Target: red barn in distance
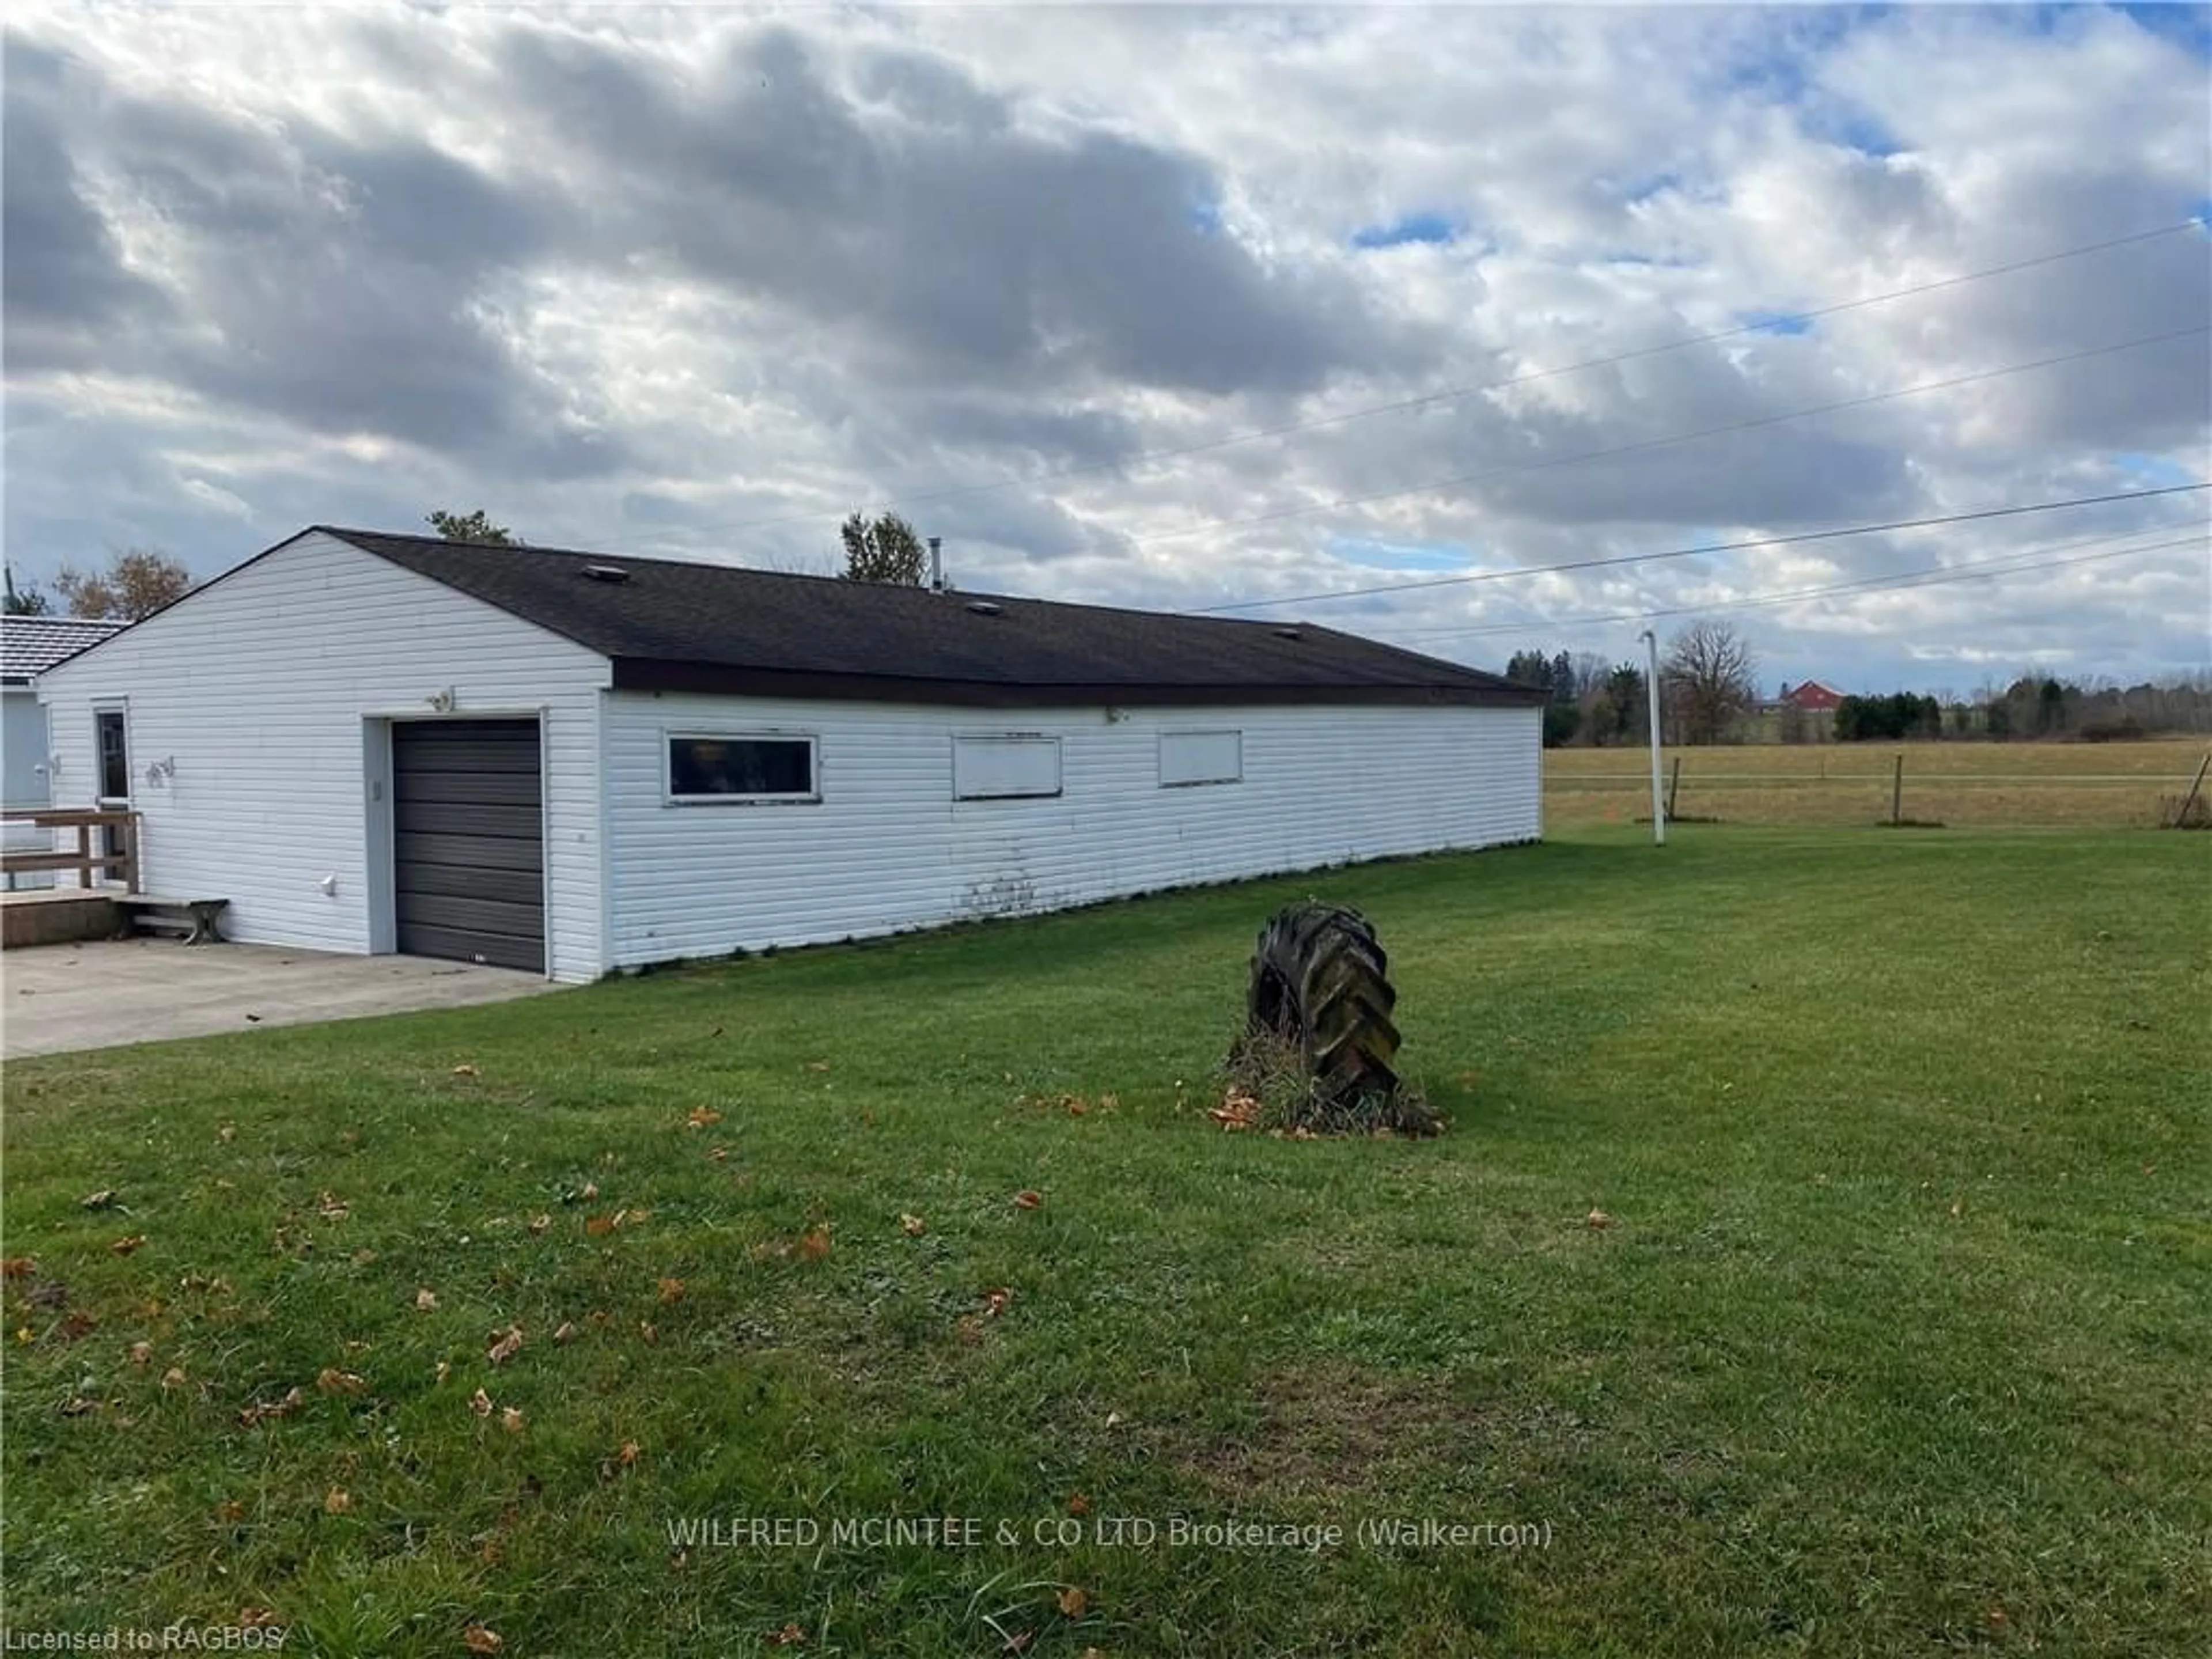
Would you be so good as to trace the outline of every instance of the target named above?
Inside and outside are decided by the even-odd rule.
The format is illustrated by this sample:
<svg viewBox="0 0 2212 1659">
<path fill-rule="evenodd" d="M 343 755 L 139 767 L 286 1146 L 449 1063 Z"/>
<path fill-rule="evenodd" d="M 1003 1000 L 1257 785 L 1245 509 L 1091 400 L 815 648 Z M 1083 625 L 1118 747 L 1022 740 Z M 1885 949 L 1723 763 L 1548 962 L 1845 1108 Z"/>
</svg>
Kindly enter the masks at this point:
<svg viewBox="0 0 2212 1659">
<path fill-rule="evenodd" d="M 1810 712 L 1832 713 L 1841 702 L 1841 694 L 1817 681 L 1808 680 L 1792 687 L 1784 683 L 1779 700 L 1779 706 L 1794 708 Z"/>
</svg>

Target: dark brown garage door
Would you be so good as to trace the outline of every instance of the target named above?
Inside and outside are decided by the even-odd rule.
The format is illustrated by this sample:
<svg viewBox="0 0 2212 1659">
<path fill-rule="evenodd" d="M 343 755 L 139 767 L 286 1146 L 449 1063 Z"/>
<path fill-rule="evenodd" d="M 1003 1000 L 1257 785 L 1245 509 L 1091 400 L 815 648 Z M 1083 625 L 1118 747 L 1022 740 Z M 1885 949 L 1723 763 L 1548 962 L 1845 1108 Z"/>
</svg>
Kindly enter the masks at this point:
<svg viewBox="0 0 2212 1659">
<path fill-rule="evenodd" d="M 398 722 L 392 726 L 397 945 L 400 952 L 544 971 L 544 854 L 538 727 L 534 720 Z"/>
</svg>

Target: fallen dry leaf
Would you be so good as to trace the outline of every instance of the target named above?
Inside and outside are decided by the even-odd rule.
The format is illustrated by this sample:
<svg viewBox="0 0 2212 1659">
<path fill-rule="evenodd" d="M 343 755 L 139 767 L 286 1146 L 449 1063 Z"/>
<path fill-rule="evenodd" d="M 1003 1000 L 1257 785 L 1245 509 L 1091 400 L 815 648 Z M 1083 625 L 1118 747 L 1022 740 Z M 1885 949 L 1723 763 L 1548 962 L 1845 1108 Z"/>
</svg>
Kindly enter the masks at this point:
<svg viewBox="0 0 2212 1659">
<path fill-rule="evenodd" d="M 727 1147 L 717 1145 L 708 1151 L 707 1157 L 710 1161 L 720 1162 L 725 1161 L 727 1156 Z"/>
<path fill-rule="evenodd" d="M 495 1631 L 479 1623 L 471 1622 L 464 1631 L 463 1638 L 466 1650 L 472 1654 L 483 1655 L 497 1654 L 503 1647 L 503 1638 Z"/>
<path fill-rule="evenodd" d="M 1613 1218 L 1601 1209 L 1592 1208 L 1586 1219 L 1586 1224 L 1594 1229 L 1602 1229 L 1611 1226 Z"/>
<path fill-rule="evenodd" d="M 523 1334 L 519 1326 L 510 1325 L 505 1334 L 495 1337 L 487 1352 L 487 1359 L 495 1366 L 503 1364 L 520 1351 L 524 1342 Z"/>
<path fill-rule="evenodd" d="M 620 1224 L 620 1212 L 613 1215 L 592 1216 L 586 1218 L 585 1229 L 587 1237 L 601 1237 L 611 1233 Z"/>
<path fill-rule="evenodd" d="M 240 1414 L 241 1425 L 250 1428 L 264 1420 L 287 1417 L 298 1408 L 303 1401 L 302 1390 L 296 1385 L 290 1389 L 282 1399 L 273 1403 L 256 1403 L 245 1408 Z"/>
<path fill-rule="evenodd" d="M 1085 1494 L 1079 1492 L 1071 1495 L 1066 1503 L 1067 1512 L 1072 1516 L 1079 1517 L 1090 1514 L 1092 1506 L 1090 1499 Z"/>
<path fill-rule="evenodd" d="M 814 1073 L 825 1073 L 830 1068 L 827 1061 L 810 1061 L 805 1064 L 805 1070 Z"/>
<path fill-rule="evenodd" d="M 1006 1638 L 1004 1651 L 1018 1654 L 1026 1652 L 1034 1643 L 1036 1632 L 1032 1629 L 1024 1628 Z"/>
<path fill-rule="evenodd" d="M 458 1077 L 474 1078 L 480 1076 L 479 1067 L 471 1063 L 461 1063 L 452 1067 L 452 1075 Z"/>
<path fill-rule="evenodd" d="M 528 1225 L 528 1231 L 533 1235 L 541 1236 L 549 1231 L 552 1224 L 552 1218 L 549 1213 L 541 1213 L 532 1218 Z"/>
<path fill-rule="evenodd" d="M 1057 1605 L 1061 1615 L 1070 1619 L 1079 1619 L 1086 1613 L 1089 1605 L 1087 1593 L 1079 1587 L 1071 1585 L 1061 1589 L 1056 1598 Z"/>
<path fill-rule="evenodd" d="M 524 1412 L 512 1406 L 501 1408 L 501 1426 L 510 1433 L 518 1433 L 521 1431 L 525 1425 Z"/>
<path fill-rule="evenodd" d="M 657 1345 L 658 1337 L 657 1327 L 650 1322 L 640 1322 L 639 1331 L 641 1340 L 648 1346 Z"/>
<path fill-rule="evenodd" d="M 219 1141 L 228 1144 L 235 1140 L 236 1130 L 234 1125 L 224 1124 L 219 1127 L 217 1133 Z"/>
<path fill-rule="evenodd" d="M 80 1200 L 81 1207 L 93 1211 L 102 1210 L 112 1206 L 117 1195 L 113 1188 L 103 1188 L 90 1194 Z"/>
<path fill-rule="evenodd" d="M 1949 1216 L 1954 1219 L 1962 1218 L 1964 1208 L 1963 1199 L 1954 1200 L 1949 1208 Z"/>
<path fill-rule="evenodd" d="M 471 1412 L 480 1418 L 489 1418 L 494 1408 L 493 1401 L 484 1390 L 480 1388 L 472 1394 L 469 1403 Z"/>
<path fill-rule="evenodd" d="M 135 1367 L 143 1367 L 149 1364 L 153 1353 L 153 1347 L 149 1341 L 141 1340 L 133 1344 L 129 1352 L 129 1363 Z"/>
<path fill-rule="evenodd" d="M 240 1609 L 237 1622 L 241 1628 L 260 1628 L 277 1624 L 278 1616 L 272 1609 L 254 1606 L 249 1606 Z"/>
<path fill-rule="evenodd" d="M 722 1115 L 719 1110 L 704 1106 L 692 1108 L 687 1117 L 688 1127 L 694 1129 L 712 1126 L 722 1121 Z"/>
<path fill-rule="evenodd" d="M 319 1212 L 326 1219 L 333 1221 L 343 1220 L 349 1214 L 349 1206 L 332 1192 L 325 1189 L 319 1196 L 318 1206 Z"/>
<path fill-rule="evenodd" d="M 1003 1314 L 1013 1301 L 1013 1293 L 1010 1289 L 998 1288 L 987 1292 L 984 1311 L 988 1316 L 994 1318 Z"/>
<path fill-rule="evenodd" d="M 1262 1115 L 1263 1109 L 1261 1103 L 1250 1094 L 1232 1087 L 1228 1091 L 1222 1106 L 1211 1109 L 1209 1115 L 1226 1130 L 1243 1131 L 1256 1127 Z"/>
<path fill-rule="evenodd" d="M 366 1389 L 365 1380 L 358 1375 L 326 1367 L 319 1373 L 316 1384 L 322 1392 L 359 1395 Z"/>
<path fill-rule="evenodd" d="M 372 1249 L 362 1249 L 354 1252 L 350 1259 L 354 1265 L 364 1267 L 373 1264 L 379 1258 L 379 1253 Z"/>
<path fill-rule="evenodd" d="M 765 1639 L 769 1646 L 780 1648 L 805 1645 L 807 1640 L 806 1633 L 795 1623 L 788 1623 L 781 1630 L 769 1634 Z"/>
<path fill-rule="evenodd" d="M 58 1333 L 64 1340 L 73 1341 L 80 1340 L 96 1328 L 97 1322 L 92 1316 L 82 1310 L 75 1310 L 69 1314 L 58 1328 Z"/>
<path fill-rule="evenodd" d="M 134 1235 L 117 1239 L 110 1243 L 108 1247 L 110 1253 L 121 1256 L 126 1256 L 134 1253 L 147 1242 L 146 1235 Z"/>
<path fill-rule="evenodd" d="M 963 1316 L 956 1322 L 955 1334 L 958 1340 L 968 1346 L 975 1346 L 982 1340 L 982 1328 L 980 1320 L 974 1315 Z"/>
<path fill-rule="evenodd" d="M 1034 1209 L 1041 1206 L 1043 1201 L 1042 1195 L 1036 1191 L 1026 1189 L 1017 1194 L 1013 1200 L 1015 1206 L 1024 1209 Z"/>
<path fill-rule="evenodd" d="M 816 1227 L 802 1236 L 799 1243 L 799 1253 L 806 1260 L 820 1260 L 828 1255 L 832 1245 L 830 1229 L 825 1225 Z"/>
<path fill-rule="evenodd" d="M 1125 1420 L 1121 1413 L 1117 1411 L 1109 1411 L 1105 1419 L 1105 1425 L 1109 1430 L 1120 1426 Z"/>
<path fill-rule="evenodd" d="M 628 1468 L 635 1465 L 641 1454 L 641 1448 L 639 1443 L 632 1439 L 624 1441 L 617 1454 L 617 1461 L 622 1467 Z"/>
<path fill-rule="evenodd" d="M 672 1304 L 682 1300 L 685 1293 L 684 1283 L 680 1278 L 664 1276 L 658 1280 L 658 1300 L 664 1304 Z"/>
<path fill-rule="evenodd" d="M 185 1387 L 188 1381 L 186 1375 L 180 1368 L 173 1367 L 165 1371 L 161 1380 L 161 1385 L 165 1390 Z"/>
<path fill-rule="evenodd" d="M 926 1223 L 921 1217 L 909 1213 L 901 1213 L 900 1223 L 902 1231 L 909 1237 L 921 1237 L 926 1232 Z"/>
<path fill-rule="evenodd" d="M 0 1278 L 11 1279 L 32 1276 L 36 1271 L 36 1259 L 29 1256 L 17 1256 L 0 1260 Z"/>
<path fill-rule="evenodd" d="M 99 1402 L 86 1396 L 74 1395 L 59 1408 L 60 1414 L 65 1417 L 75 1417 L 88 1414 L 98 1409 Z"/>
<path fill-rule="evenodd" d="M 414 1304 L 418 1311 L 433 1311 L 438 1307 L 438 1298 L 434 1291 L 427 1288 L 418 1288 Z"/>
<path fill-rule="evenodd" d="M 217 1505 L 214 1512 L 216 1519 L 227 1523 L 234 1523 L 243 1520 L 247 1513 L 245 1504 L 234 1499 L 227 1499 Z"/>
<path fill-rule="evenodd" d="M 335 1516 L 349 1512 L 353 1507 L 353 1501 L 349 1493 L 341 1488 L 332 1487 L 328 1492 L 324 1501 L 324 1507 L 325 1513 Z"/>
<path fill-rule="evenodd" d="M 586 1200 L 595 1200 L 599 1194 L 599 1190 L 595 1182 L 587 1182 L 580 1190 L 580 1197 Z"/>
<path fill-rule="evenodd" d="M 435 1368 L 434 1382 L 441 1385 L 447 1379 L 450 1372 L 451 1366 L 449 1361 L 441 1360 Z"/>
<path fill-rule="evenodd" d="M 578 1334 L 577 1328 L 573 1322 L 563 1321 L 553 1334 L 551 1340 L 557 1345 L 564 1345 L 572 1340 Z"/>
</svg>

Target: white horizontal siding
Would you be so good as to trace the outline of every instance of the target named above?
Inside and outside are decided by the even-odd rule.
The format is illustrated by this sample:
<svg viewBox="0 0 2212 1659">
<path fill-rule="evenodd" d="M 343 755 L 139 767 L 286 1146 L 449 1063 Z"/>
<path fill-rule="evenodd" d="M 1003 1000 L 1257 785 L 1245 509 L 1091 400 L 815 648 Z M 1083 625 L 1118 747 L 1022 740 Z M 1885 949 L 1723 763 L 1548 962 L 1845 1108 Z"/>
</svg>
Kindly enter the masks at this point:
<svg viewBox="0 0 2212 1659">
<path fill-rule="evenodd" d="M 143 816 L 143 886 L 161 896 L 228 897 L 226 932 L 240 940 L 361 953 L 371 950 L 367 717 L 430 715 L 429 696 L 450 686 L 459 716 L 544 712 L 550 971 L 563 981 L 595 978 L 603 965 L 598 713 L 608 665 L 596 653 L 331 538 L 313 533 L 295 539 L 82 658 L 40 678 L 59 768 L 51 785 L 58 805 L 89 805 L 96 787 L 94 707 L 126 699 L 134 805 Z M 148 763 L 174 757 L 175 776 L 164 785 L 147 782 Z M 336 893 L 321 891 L 322 878 L 336 874 Z"/>
<path fill-rule="evenodd" d="M 605 714 L 611 966 L 868 935 L 978 916 L 1060 908 L 1127 893 L 1395 854 L 1530 840 L 1540 836 L 1540 714 L 1534 708 L 1267 708 L 1133 710 L 1110 720 L 1103 709 L 987 711 L 613 692 Z M 662 790 L 664 732 L 810 732 L 819 738 L 819 804 L 665 805 Z M 956 801 L 953 785 L 954 737 L 1036 732 L 1060 739 L 1062 794 L 1050 799 Z M 1241 731 L 1242 782 L 1160 787 L 1160 734 L 1173 730 Z"/>
</svg>

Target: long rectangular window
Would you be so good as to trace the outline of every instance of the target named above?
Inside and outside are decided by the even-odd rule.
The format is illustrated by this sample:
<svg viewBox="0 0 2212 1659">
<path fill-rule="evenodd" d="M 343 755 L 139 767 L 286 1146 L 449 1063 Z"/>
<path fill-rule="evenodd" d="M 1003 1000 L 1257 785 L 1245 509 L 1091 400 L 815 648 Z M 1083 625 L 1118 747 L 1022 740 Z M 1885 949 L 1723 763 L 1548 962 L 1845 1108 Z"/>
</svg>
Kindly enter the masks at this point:
<svg viewBox="0 0 2212 1659">
<path fill-rule="evenodd" d="M 1059 738 L 1027 733 L 1001 736 L 956 737 L 954 743 L 955 798 L 961 800 L 1054 797 L 1062 793 Z"/>
<path fill-rule="evenodd" d="M 667 740 L 667 793 L 673 801 L 818 800 L 817 741 L 810 737 L 704 735 L 671 734 Z"/>
<path fill-rule="evenodd" d="M 1164 732 L 1159 738 L 1159 782 L 1163 787 L 1238 782 L 1242 778 L 1241 732 L 1231 731 Z"/>
</svg>

